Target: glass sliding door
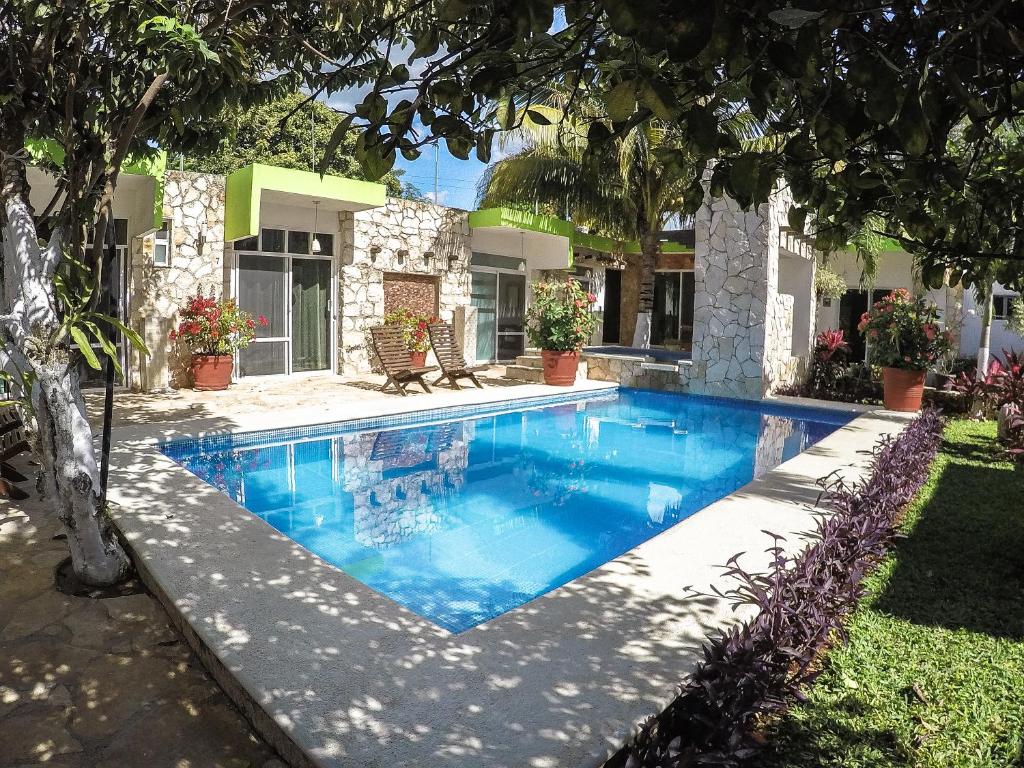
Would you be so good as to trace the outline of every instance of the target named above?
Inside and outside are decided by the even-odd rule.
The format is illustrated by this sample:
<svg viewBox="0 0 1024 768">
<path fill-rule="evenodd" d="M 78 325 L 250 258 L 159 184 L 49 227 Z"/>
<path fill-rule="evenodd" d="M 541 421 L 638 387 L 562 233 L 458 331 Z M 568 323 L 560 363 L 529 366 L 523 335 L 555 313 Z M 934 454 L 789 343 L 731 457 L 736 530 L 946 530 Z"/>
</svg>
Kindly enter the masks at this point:
<svg viewBox="0 0 1024 768">
<path fill-rule="evenodd" d="M 675 272 L 669 273 L 659 273 L 655 274 L 654 301 L 651 329 L 651 343 L 659 345 L 678 340 L 680 308 L 680 274 Z"/>
<path fill-rule="evenodd" d="M 496 350 L 497 310 L 497 274 L 492 272 L 484 272 L 472 271 L 471 276 L 471 305 L 477 309 L 476 334 L 476 360 L 483 362 L 495 360 Z"/>
<path fill-rule="evenodd" d="M 239 376 L 287 374 L 288 360 L 288 280 L 287 259 L 275 256 L 241 254 L 238 259 L 238 303 L 241 309 L 251 312 L 255 316 L 264 315 L 269 323 L 265 327 L 257 325 L 256 338 L 249 346 L 239 352 Z"/>
<path fill-rule="evenodd" d="M 510 361 L 525 351 L 526 276 L 518 272 L 493 270 L 480 271 L 474 270 L 471 274 L 471 303 L 477 310 L 476 333 L 476 361 L 481 362 Z"/>
<path fill-rule="evenodd" d="M 293 258 L 292 262 L 291 319 L 292 349 L 292 372 L 327 370 L 330 366 L 330 294 L 331 264 L 328 260 Z"/>
<path fill-rule="evenodd" d="M 500 273 L 497 275 L 498 297 L 497 342 L 497 360 L 505 361 L 514 359 L 525 352 L 525 326 L 526 280 L 525 275 Z"/>
<path fill-rule="evenodd" d="M 652 314 L 651 343 L 676 348 L 688 348 L 692 341 L 693 318 L 694 278 L 693 272 L 660 272 L 655 275 L 654 305 Z"/>
</svg>

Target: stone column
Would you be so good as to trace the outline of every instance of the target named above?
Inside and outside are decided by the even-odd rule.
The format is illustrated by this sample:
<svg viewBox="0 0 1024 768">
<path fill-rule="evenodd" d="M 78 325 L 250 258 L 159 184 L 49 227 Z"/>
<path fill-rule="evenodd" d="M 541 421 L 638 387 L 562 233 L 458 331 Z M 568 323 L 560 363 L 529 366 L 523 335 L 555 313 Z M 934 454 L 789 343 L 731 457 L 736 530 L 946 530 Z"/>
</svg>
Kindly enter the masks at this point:
<svg viewBox="0 0 1024 768">
<path fill-rule="evenodd" d="M 809 283 L 796 297 L 780 292 L 780 236 L 788 200 L 775 194 L 769 201 L 747 212 L 730 198 L 712 199 L 708 195 L 695 217 L 695 283 L 692 364 L 681 373 L 681 384 L 689 392 L 748 398 L 763 398 L 776 384 L 796 377 L 802 357 L 793 354 L 794 302 L 813 302 L 813 288 Z M 810 310 L 800 316 L 810 322 Z"/>
</svg>

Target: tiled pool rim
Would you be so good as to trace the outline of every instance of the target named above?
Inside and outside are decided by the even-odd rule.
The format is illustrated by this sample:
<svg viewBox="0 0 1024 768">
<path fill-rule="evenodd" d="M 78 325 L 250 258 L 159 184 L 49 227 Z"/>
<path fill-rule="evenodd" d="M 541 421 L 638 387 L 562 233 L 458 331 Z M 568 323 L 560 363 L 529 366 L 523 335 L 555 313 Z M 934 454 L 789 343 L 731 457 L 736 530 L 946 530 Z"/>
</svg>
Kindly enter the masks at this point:
<svg viewBox="0 0 1024 768">
<path fill-rule="evenodd" d="M 812 505 L 817 492 L 814 480 L 841 466 L 862 462 L 879 436 L 902 428 L 902 418 L 845 407 L 863 414 L 813 448 L 614 561 L 538 600 L 552 603 L 533 617 L 529 604 L 509 613 L 513 620 L 499 620 L 456 637 L 396 615 L 368 628 L 391 639 L 398 630 L 412 639 L 407 653 L 456 654 L 472 634 L 478 657 L 473 670 L 455 658 L 437 668 L 437 686 L 455 669 L 460 678 L 477 679 L 481 669 L 509 664 L 501 649 L 511 644 L 526 658 L 534 647 L 547 647 L 544 660 L 534 659 L 523 671 L 523 680 L 503 698 L 485 685 L 480 698 L 499 697 L 503 718 L 526 723 L 514 733 L 476 721 L 465 708 L 477 689 L 453 691 L 426 714 L 402 697 L 386 708 L 382 735 L 366 734 L 347 721 L 345 705 L 353 703 L 354 688 L 323 690 L 319 675 L 298 706 L 277 678 L 292 673 L 307 682 L 292 656 L 286 665 L 257 657 L 262 636 L 254 631 L 260 621 L 273 630 L 275 618 L 243 598 L 245 583 L 231 580 L 248 575 L 242 559 L 217 555 L 216 540 L 234 552 L 240 542 L 222 529 L 241 525 L 237 512 L 256 520 L 226 497 L 200 500 L 202 514 L 174 513 L 176 498 L 199 482 L 156 451 L 153 437 L 118 446 L 114 474 L 117 483 L 115 520 L 142 566 L 141 571 L 223 686 L 288 761 L 296 765 L 527 765 L 598 765 L 629 737 L 636 724 L 670 702 L 676 685 L 696 658 L 700 640 L 711 630 L 737 620 L 730 611 L 709 608 L 693 628 L 691 616 L 675 615 L 684 624 L 667 632 L 645 591 L 667 594 L 663 576 L 666 564 L 689 584 L 694 562 L 680 563 L 678 544 L 690 555 L 728 537 L 729 544 L 696 570 L 701 578 L 737 551 L 763 549 L 766 541 L 760 531 L 770 523 L 795 545 L 813 517 Z M 623 628 L 611 629 L 587 606 L 587 597 L 612 604 L 610 586 L 637 598 L 635 623 L 646 628 L 641 637 L 661 651 L 640 662 L 624 651 Z M 330 581 L 334 588 L 373 603 L 336 568 L 315 562 L 307 566 L 314 586 Z M 576 666 L 583 656 L 572 651 L 586 633 L 598 635 L 591 643 L 608 654 L 597 659 L 601 672 L 580 674 Z M 288 558 L 280 540 L 244 525 L 249 558 L 267 551 Z M 214 613 L 224 622 L 247 627 L 252 643 L 239 647 L 211 623 Z M 537 406 L 546 398 L 494 400 L 486 408 Z M 727 515 L 717 534 L 708 511 L 720 506 Z M 424 726 L 428 735 L 411 740 L 401 723 Z M 423 419 L 422 409 L 391 417 L 376 418 Z M 368 633 L 357 617 L 351 632 L 358 639 Z M 169 530 L 183 526 L 189 534 L 171 542 Z M 390 658 L 394 651 L 378 638 L 378 654 Z M 153 472 L 165 472 L 168 482 L 152 486 Z M 576 686 L 583 692 L 584 706 L 567 692 Z M 306 610 L 305 619 L 323 625 L 322 617 Z M 555 401 L 577 400 L 580 393 L 565 393 Z M 739 529 L 730 517 L 748 518 Z M 377 605 L 370 609 L 395 613 L 399 611 Z M 348 739 L 338 739 L 338 729 L 349 731 Z M 330 604 L 344 612 L 344 599 Z M 405 722 L 410 715 L 430 722 Z M 809 405 L 786 398 L 782 403 Z M 279 645 L 266 651 L 283 654 Z M 305 637 L 298 654 L 311 642 Z M 859 467 L 846 472 L 856 478 Z M 184 558 L 194 563 L 183 570 Z"/>
<path fill-rule="evenodd" d="M 561 404 L 614 399 L 618 391 L 630 391 L 630 388 L 613 385 L 604 389 L 588 391 L 575 391 L 562 394 L 544 395 L 518 399 L 507 399 L 480 404 L 418 409 L 390 415 L 347 419 L 303 426 L 213 433 L 160 440 L 156 443 L 162 452 L 169 455 L 181 451 L 198 448 L 205 450 L 225 450 L 256 445 L 271 437 L 283 441 L 363 431 L 386 429 L 411 425 L 423 426 L 430 424 Z M 733 408 L 744 410 L 757 410 L 767 415 L 822 417 L 823 413 L 849 415 L 863 412 L 840 403 L 835 407 L 797 402 L 798 398 L 782 400 L 752 400 L 700 394 L 675 395 L 662 393 L 700 401 L 728 403 Z"/>
</svg>

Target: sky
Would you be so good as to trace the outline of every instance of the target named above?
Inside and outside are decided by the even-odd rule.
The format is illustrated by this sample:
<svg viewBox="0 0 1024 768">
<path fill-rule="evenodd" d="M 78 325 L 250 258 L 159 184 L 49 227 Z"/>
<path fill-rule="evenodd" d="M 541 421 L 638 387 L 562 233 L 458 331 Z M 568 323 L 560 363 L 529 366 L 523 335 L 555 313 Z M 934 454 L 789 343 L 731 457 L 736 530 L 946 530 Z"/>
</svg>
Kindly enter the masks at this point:
<svg viewBox="0 0 1024 768">
<path fill-rule="evenodd" d="M 451 155 L 441 141 L 439 147 L 425 147 L 420 157 L 414 161 L 408 161 L 399 156 L 395 167 L 406 171 L 401 178 L 413 184 L 427 197 L 434 201 L 435 162 L 437 171 L 437 202 L 444 205 L 471 210 L 476 209 L 476 186 L 486 166 L 472 156 L 467 160 L 462 160 Z"/>
<path fill-rule="evenodd" d="M 407 161 L 399 155 L 395 167 L 405 171 L 402 180 L 413 184 L 429 199 L 434 200 L 435 176 L 437 193 L 435 202 L 448 206 L 472 210 L 476 208 L 477 184 L 486 166 L 471 155 L 469 160 L 460 160 L 449 153 L 442 140 L 435 154 L 434 147 L 424 147 L 420 157 L 413 161 Z M 338 108 L 350 109 L 363 98 L 368 90 L 368 86 L 363 88 L 345 89 L 325 101 L 328 105 Z M 408 45 L 392 49 L 390 59 L 395 62 L 404 62 L 411 50 Z M 563 10 L 558 8 L 550 32 L 554 34 L 564 28 L 566 24 Z M 499 160 L 515 148 L 499 149 L 497 139 L 492 147 L 492 162 Z M 414 78 L 425 65 L 425 61 L 420 60 L 411 64 L 410 69 Z M 402 98 L 402 94 L 394 94 L 389 101 L 395 101 Z"/>
</svg>

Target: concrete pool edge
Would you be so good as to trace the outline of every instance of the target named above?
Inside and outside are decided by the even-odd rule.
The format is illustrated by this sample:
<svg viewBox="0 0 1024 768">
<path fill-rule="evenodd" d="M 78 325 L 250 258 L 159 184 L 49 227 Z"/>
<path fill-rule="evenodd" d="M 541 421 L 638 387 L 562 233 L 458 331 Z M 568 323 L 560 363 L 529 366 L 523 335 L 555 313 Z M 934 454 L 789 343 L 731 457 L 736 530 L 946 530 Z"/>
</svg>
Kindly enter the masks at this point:
<svg viewBox="0 0 1024 768">
<path fill-rule="evenodd" d="M 125 506 L 113 515 L 149 584 L 222 686 L 260 732 L 292 765 L 403 764 L 472 765 L 598 765 L 631 737 L 639 721 L 670 703 L 705 634 L 737 618 L 712 607 L 698 624 L 700 637 L 678 638 L 676 623 L 692 619 L 679 606 L 666 626 L 647 598 L 672 596 L 663 582 L 645 584 L 644 566 L 673 570 L 681 554 L 693 555 L 693 531 L 698 540 L 715 531 L 715 510 L 730 521 L 725 557 L 707 551 L 701 564 L 685 563 L 685 575 L 706 574 L 745 546 L 731 535 L 738 510 L 757 502 L 789 505 L 782 534 L 804 531 L 814 512 L 794 509 L 812 498 L 793 499 L 795 484 L 816 496 L 815 480 L 840 466 L 848 466 L 850 478 L 860 473 L 865 453 L 881 435 L 899 430 L 907 418 L 868 410 L 807 451 L 604 566 L 478 628 L 453 636 L 408 613 L 280 536 L 219 493 L 204 493 L 200 482 L 144 444 L 121 445 L 114 473 L 120 492 L 111 497 Z M 318 612 L 341 611 L 320 626 L 337 631 L 339 625 L 370 639 L 376 654 L 403 661 L 419 656 L 447 658 L 433 674 L 415 682 L 431 702 L 397 700 L 397 715 L 430 720 L 429 736 L 413 738 L 394 721 L 378 733 L 359 725 L 368 715 L 352 715 L 358 683 L 322 691 L 321 658 L 307 653 L 305 631 L 289 637 L 253 588 L 250 571 L 237 555 L 240 531 L 249 555 L 265 553 L 285 565 L 274 578 L 300 578 L 287 568 L 294 561 L 304 581 L 275 594 L 277 608 L 304 630 L 316 622 Z M 515 699 L 550 704 L 550 720 L 565 716 L 562 730 L 542 716 L 533 727 L 558 731 L 557 737 L 535 735 L 522 752 L 509 731 L 499 732 L 485 723 L 440 734 L 461 702 L 436 701 L 429 693 L 438 687 L 471 708 L 477 705 L 472 689 L 452 684 L 463 677 L 480 677 L 481 672 L 500 678 L 485 698 L 514 710 Z M 542 660 L 559 679 L 526 676 L 502 697 L 501 674 L 528 662 L 535 646 L 573 646 L 572 631 L 601 634 L 597 648 L 615 648 L 591 673 L 565 667 L 580 657 L 563 652 L 557 664 Z M 643 632 L 622 640 L 610 623 L 614 611 L 603 607 L 612 589 L 628 593 L 623 604 L 660 627 L 660 642 L 636 656 L 616 643 L 644 644 Z M 287 602 L 295 594 L 308 595 L 328 584 L 348 597 L 334 601 L 319 595 L 307 611 Z M 476 643 L 514 646 L 515 664 L 483 645 L 470 655 L 476 663 L 460 660 L 460 647 Z M 763 513 L 741 517 L 756 532 L 780 516 Z M 643 663 L 658 667 L 657 680 L 645 682 L 629 667 Z M 293 666 L 302 686 L 282 687 L 281 666 Z M 605 718 L 600 705 L 620 696 L 634 699 Z M 572 688 L 589 689 L 595 692 L 593 706 L 576 701 Z M 198 509 L 178 510 L 190 490 L 199 493 Z M 322 722 L 309 720 L 299 705 L 318 708 L 326 714 Z M 369 605 L 346 626 L 345 607 Z M 153 478 L 162 472 L 174 488 L 155 489 Z M 594 675 L 623 677 L 616 686 L 589 679 Z M 272 660 L 252 658 L 264 652 L 276 654 L 274 669 L 260 669 Z M 335 734 L 345 730 L 358 744 L 340 744 Z M 313 699 L 334 694 L 343 700 L 332 702 L 305 700 L 308 692 Z M 387 690 L 388 672 L 369 673 L 386 681 L 374 690 Z M 653 662 L 645 657 L 655 649 L 665 658 Z M 259 649 L 251 647 L 270 636 L 275 640 Z M 361 659 L 358 646 L 345 668 Z M 755 534 L 753 548 L 767 543 Z M 826 402 L 793 403 L 829 407 Z M 213 561 L 203 553 L 213 547 Z M 303 663 L 314 671 L 304 676 Z M 293 644 L 283 651 L 282 639 Z"/>
</svg>

